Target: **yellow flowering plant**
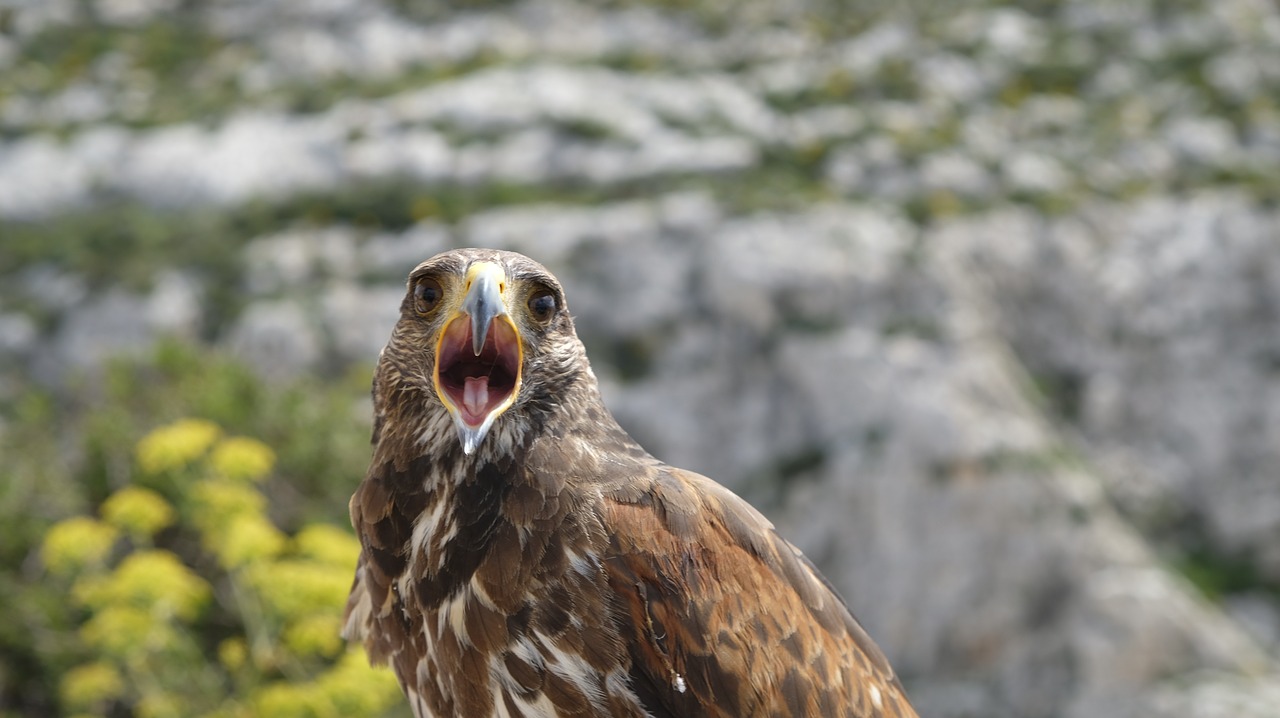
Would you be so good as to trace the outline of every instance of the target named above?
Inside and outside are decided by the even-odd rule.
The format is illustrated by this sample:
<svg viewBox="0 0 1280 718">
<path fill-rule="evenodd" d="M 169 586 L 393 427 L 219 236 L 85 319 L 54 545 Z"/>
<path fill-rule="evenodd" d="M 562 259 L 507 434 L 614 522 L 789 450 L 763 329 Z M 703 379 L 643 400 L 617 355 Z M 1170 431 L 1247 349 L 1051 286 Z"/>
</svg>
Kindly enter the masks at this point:
<svg viewBox="0 0 1280 718">
<path fill-rule="evenodd" d="M 109 493 L 93 516 L 76 516 L 55 524 L 44 536 L 41 556 L 53 579 L 67 582 L 68 595 L 84 616 L 76 634 L 83 661 L 61 677 L 59 695 L 65 711 L 82 715 L 185 716 L 382 716 L 403 708 L 394 678 L 388 671 L 369 667 L 360 649 L 347 647 L 339 635 L 342 611 L 359 547 L 348 528 L 328 523 L 308 523 L 291 536 L 271 519 L 266 489 L 277 458 L 264 442 L 229 434 L 212 421 L 183 419 L 150 431 L 136 446 L 134 481 Z"/>
<path fill-rule="evenodd" d="M 107 523 L 127 533 L 137 541 L 148 540 L 159 531 L 171 525 L 175 520 L 175 513 L 172 507 L 164 498 L 154 491 L 139 486 L 128 486 L 112 494 L 101 507 L 101 514 Z"/>
<path fill-rule="evenodd" d="M 146 474 L 157 474 L 184 468 L 204 456 L 222 433 L 217 425 L 209 421 L 198 419 L 184 419 L 152 431 L 138 445 L 136 454 L 139 468 Z"/>
<path fill-rule="evenodd" d="M 268 446 L 257 440 L 245 437 L 230 437 L 216 444 L 210 458 L 210 464 L 217 474 L 228 479 L 258 482 L 266 478 L 275 463 L 275 455 Z"/>
<path fill-rule="evenodd" d="M 75 668 L 64 677 L 62 684 L 62 697 L 65 705 L 69 708 L 88 711 L 102 711 L 107 704 L 123 695 L 125 691 L 124 680 L 114 665 L 107 662 L 91 662 Z"/>
<path fill-rule="evenodd" d="M 55 524 L 45 535 L 41 554 L 45 564 L 53 573 L 68 574 L 80 569 L 87 569 L 101 565 L 105 560 L 116 540 L 118 533 L 116 529 L 108 524 L 89 517 L 77 516 Z"/>
</svg>

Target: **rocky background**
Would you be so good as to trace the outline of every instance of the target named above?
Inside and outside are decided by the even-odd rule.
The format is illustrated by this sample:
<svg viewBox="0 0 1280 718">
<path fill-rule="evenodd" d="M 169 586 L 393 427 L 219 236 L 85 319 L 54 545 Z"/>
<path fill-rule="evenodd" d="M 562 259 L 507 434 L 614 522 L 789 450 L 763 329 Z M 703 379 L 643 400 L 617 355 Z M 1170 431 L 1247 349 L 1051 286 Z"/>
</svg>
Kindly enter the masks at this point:
<svg viewBox="0 0 1280 718">
<path fill-rule="evenodd" d="M 0 20 L 0 406 L 18 406 L 29 392 L 65 392 L 112 357 L 172 336 L 239 357 L 272 383 L 369 366 L 393 323 L 407 270 L 435 252 L 462 244 L 518 249 L 561 276 L 610 407 L 657 457 L 710 475 L 753 501 L 826 570 L 898 668 L 923 717 L 1277 716 L 1280 706 L 1280 8 L 1265 0 L 1074 0 L 918 2 L 468 2 L 456 7 L 394 0 L 7 0 Z"/>
</svg>

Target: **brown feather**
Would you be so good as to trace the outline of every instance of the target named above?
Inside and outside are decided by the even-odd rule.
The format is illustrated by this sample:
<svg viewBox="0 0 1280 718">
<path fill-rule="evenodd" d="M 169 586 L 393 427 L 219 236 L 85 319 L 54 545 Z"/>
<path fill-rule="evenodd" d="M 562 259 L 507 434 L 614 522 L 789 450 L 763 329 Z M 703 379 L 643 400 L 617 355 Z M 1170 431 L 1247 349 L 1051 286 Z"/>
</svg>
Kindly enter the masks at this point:
<svg viewBox="0 0 1280 718">
<path fill-rule="evenodd" d="M 459 250 L 434 257 L 413 270 L 400 321 L 380 359 L 374 383 L 374 453 L 369 472 L 350 501 L 351 517 L 363 547 L 347 609 L 344 635 L 364 642 L 371 661 L 392 666 L 417 716 L 613 716 L 915 716 L 888 662 L 819 572 L 752 507 L 708 478 L 660 464 L 626 435 L 605 409 L 558 284 L 545 269 L 520 255 L 486 250 Z M 441 320 L 415 312 L 412 289 L 418 277 L 431 276 L 447 293 L 459 291 L 468 266 L 479 259 L 502 265 L 517 297 L 524 291 L 553 291 L 558 310 L 548 322 L 535 321 L 518 301 L 507 306 L 524 344 L 523 384 L 512 407 L 498 419 L 473 456 L 464 455 L 448 414 L 431 381 Z"/>
</svg>

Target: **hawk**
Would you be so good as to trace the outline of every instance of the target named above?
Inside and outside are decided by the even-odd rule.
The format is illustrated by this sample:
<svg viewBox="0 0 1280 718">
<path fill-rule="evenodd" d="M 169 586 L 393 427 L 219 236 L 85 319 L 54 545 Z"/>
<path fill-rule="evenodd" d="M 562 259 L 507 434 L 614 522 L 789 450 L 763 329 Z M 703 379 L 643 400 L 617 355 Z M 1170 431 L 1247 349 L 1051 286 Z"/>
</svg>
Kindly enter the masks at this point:
<svg viewBox="0 0 1280 718">
<path fill-rule="evenodd" d="M 606 411 L 558 281 L 543 266 L 517 253 L 463 248 L 437 255 L 412 270 L 397 325 L 380 357 L 373 382 L 374 415 L 372 464 L 349 504 L 362 549 L 346 610 L 344 636 L 362 641 L 372 662 L 391 665 L 417 718 L 715 717 L 788 716 L 916 716 L 888 661 L 817 569 L 748 503 L 704 476 L 663 464 L 635 443 Z"/>
</svg>

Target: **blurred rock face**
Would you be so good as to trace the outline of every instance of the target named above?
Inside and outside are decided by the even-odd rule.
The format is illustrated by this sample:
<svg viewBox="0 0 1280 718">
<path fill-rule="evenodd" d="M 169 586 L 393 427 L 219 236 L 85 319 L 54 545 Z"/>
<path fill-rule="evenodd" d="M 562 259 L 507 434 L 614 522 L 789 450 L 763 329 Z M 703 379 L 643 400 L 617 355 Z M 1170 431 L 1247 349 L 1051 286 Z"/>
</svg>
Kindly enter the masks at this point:
<svg viewBox="0 0 1280 718">
<path fill-rule="evenodd" d="M 938 14 L 747 3 L 732 12 L 531 2 L 415 16 L 378 2 L 193 4 L 208 52 L 180 88 L 198 109 L 231 86 L 234 99 L 200 117 L 165 99 L 165 72 L 107 52 L 61 84 L 35 73 L 37 42 L 92 22 L 78 3 L 36 3 L 15 13 L 15 38 L 0 41 L 0 70 L 27 82 L 0 104 L 0 215 L 11 229 L 123 202 L 147 212 L 251 214 L 244 207 L 316 193 L 347 205 L 346 190 L 374 184 L 414 187 L 415 222 L 345 222 L 288 215 L 258 234 L 228 240 L 237 286 L 211 286 L 200 264 L 162 266 L 140 287 L 43 262 L 11 268 L 0 297 L 0 351 L 5 362 L 48 383 L 165 335 L 212 339 L 275 379 L 373 360 L 394 322 L 406 272 L 448 246 L 481 245 L 524 251 L 561 277 L 610 407 L 657 457 L 713 476 L 759 505 L 826 570 L 904 675 L 923 716 L 1273 716 L 1280 696 L 1276 662 L 1280 563 L 1280 245 L 1280 13 L 1264 2 L 1115 3 L 1100 0 L 1047 6 L 1037 15 L 997 3 L 961 2 Z M 1254 578 L 1213 604 L 1168 567 L 1171 551 L 1227 559 Z M 111 0 L 92 15 L 116 33 L 166 23 L 176 3 Z M 481 199 L 456 209 L 444 205 L 461 189 Z M 225 312 L 205 301 L 222 291 L 238 298 Z M 323 101 L 303 89 L 332 87 Z"/>
</svg>

